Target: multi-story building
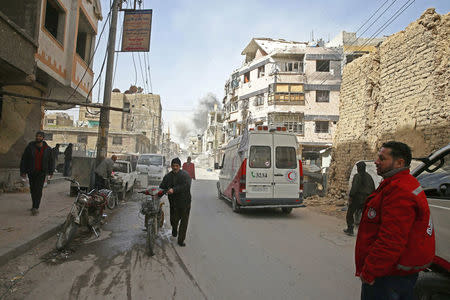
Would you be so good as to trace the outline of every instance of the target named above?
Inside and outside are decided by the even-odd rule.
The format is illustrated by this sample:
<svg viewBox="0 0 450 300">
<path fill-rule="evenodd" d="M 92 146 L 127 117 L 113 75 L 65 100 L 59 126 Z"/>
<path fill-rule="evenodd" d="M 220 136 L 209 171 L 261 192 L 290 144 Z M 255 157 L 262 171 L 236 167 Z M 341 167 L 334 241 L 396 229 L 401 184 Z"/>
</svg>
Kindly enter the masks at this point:
<svg viewBox="0 0 450 300">
<path fill-rule="evenodd" d="M 253 38 L 241 53 L 246 56 L 244 64 L 233 72 L 225 85 L 224 110 L 224 120 L 225 142 L 236 136 L 241 134 L 246 126 L 250 128 L 260 125 L 281 126 L 286 127 L 288 131 L 296 134 L 300 145 L 299 154 L 303 151 L 319 150 L 331 146 L 332 138 L 339 116 L 339 93 L 341 78 L 341 62 L 342 52 L 340 48 L 330 48 L 304 42 L 291 42 L 266 38 Z"/>
<path fill-rule="evenodd" d="M 90 100 L 88 95 L 93 82 L 92 60 L 98 21 L 102 19 L 100 0 L 16 0 L 3 2 L 0 8 L 0 85 L 0 136 L 2 142 L 0 149 L 0 185 L 8 186 L 17 179 L 21 155 L 28 142 L 33 139 L 36 131 L 44 127 L 44 109 L 65 109 L 75 105 L 60 105 L 47 101 L 37 101 L 18 96 L 10 96 L 5 93 L 14 93 L 19 95 L 52 98 L 69 100 L 73 103 L 81 103 Z"/>
<path fill-rule="evenodd" d="M 343 63 L 346 64 L 363 55 L 369 53 L 374 52 L 382 42 L 386 39 L 385 37 L 375 38 L 367 38 L 357 37 L 356 32 L 350 32 L 342 31 L 336 36 L 332 40 L 325 44 L 326 47 L 333 48 L 341 48 L 343 52 Z"/>
<path fill-rule="evenodd" d="M 220 146 L 224 143 L 223 122 L 223 112 L 219 110 L 218 105 L 214 105 L 214 110 L 208 113 L 207 127 L 203 135 L 202 148 L 203 146 L 202 152 L 209 156 L 209 166 L 214 166 L 214 163 L 219 162 L 220 158 Z"/>
<path fill-rule="evenodd" d="M 72 117 L 66 113 L 59 112 L 55 113 L 46 114 L 44 120 L 44 127 L 61 126 L 68 126 L 70 127 L 74 125 L 74 122 Z"/>
<path fill-rule="evenodd" d="M 147 137 L 150 141 L 151 146 L 149 151 L 156 154 L 160 149 L 162 141 L 161 115 L 162 111 L 160 96 L 155 94 L 125 93 L 113 92 L 111 99 L 111 106 L 118 107 L 122 107 L 131 111 L 129 113 L 114 111 L 110 111 L 110 130 L 141 133 Z M 98 110 L 85 108 L 80 108 L 79 119 L 79 125 L 90 127 L 98 127 L 99 123 L 99 115 Z"/>
</svg>

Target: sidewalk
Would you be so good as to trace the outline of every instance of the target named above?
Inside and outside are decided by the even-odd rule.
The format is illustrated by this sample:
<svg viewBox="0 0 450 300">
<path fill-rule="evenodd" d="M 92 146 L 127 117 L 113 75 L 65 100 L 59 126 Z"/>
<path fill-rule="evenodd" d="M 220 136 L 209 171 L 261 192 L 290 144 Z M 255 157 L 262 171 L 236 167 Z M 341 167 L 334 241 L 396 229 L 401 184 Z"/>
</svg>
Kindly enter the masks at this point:
<svg viewBox="0 0 450 300">
<path fill-rule="evenodd" d="M 70 183 L 65 181 L 56 180 L 45 186 L 43 192 L 43 196 L 39 211 L 39 215 L 35 216 L 31 216 L 30 209 L 32 205 L 31 198 L 29 192 L 21 193 L 10 193 L 0 194 L 0 266 L 15 257 L 20 255 L 33 247 L 42 241 L 57 233 L 58 229 L 63 223 L 75 198 L 68 197 L 69 191 Z"/>
</svg>

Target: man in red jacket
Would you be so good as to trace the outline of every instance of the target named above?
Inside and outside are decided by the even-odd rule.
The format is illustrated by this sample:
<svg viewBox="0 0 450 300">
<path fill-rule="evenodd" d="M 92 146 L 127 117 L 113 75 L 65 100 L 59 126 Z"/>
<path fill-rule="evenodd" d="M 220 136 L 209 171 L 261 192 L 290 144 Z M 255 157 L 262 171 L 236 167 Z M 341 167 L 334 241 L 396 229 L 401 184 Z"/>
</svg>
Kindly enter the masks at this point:
<svg viewBox="0 0 450 300">
<path fill-rule="evenodd" d="M 194 163 L 191 162 L 191 157 L 188 157 L 187 160 L 188 161 L 184 163 L 182 167 L 182 170 L 187 172 L 190 175 L 191 179 L 195 180 L 195 167 Z"/>
<path fill-rule="evenodd" d="M 414 286 L 420 271 L 428 267 L 433 259 L 435 251 L 435 237 L 429 209 L 425 194 L 417 179 L 409 174 L 409 167 L 412 157 L 410 148 L 405 144 L 398 142 L 392 141 L 383 144 L 378 154 L 378 158 L 375 162 L 378 174 L 384 178 L 375 192 L 368 197 L 359 227 L 355 250 L 356 276 L 360 276 L 362 283 L 361 299 L 387 300 L 394 299 L 413 299 Z"/>
</svg>

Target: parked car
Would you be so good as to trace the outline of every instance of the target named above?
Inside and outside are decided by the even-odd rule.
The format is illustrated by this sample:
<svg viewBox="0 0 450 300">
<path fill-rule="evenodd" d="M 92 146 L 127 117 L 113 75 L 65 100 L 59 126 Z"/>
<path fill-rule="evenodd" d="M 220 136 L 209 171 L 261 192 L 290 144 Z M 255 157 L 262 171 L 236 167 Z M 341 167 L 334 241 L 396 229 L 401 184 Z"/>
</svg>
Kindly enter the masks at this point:
<svg viewBox="0 0 450 300">
<path fill-rule="evenodd" d="M 281 208 L 284 213 L 288 214 L 296 207 L 302 207 L 303 197 L 303 174 L 301 160 L 297 159 L 297 152 L 298 146 L 296 136 L 287 132 L 283 126 L 272 130 L 267 126 L 258 126 L 256 129 L 231 141 L 224 149 L 224 154 L 217 186 L 219 198 L 224 198 L 231 201 L 233 211 L 238 213 L 241 208 Z"/>
<path fill-rule="evenodd" d="M 416 295 L 417 299 L 450 299 L 450 143 L 448 145 L 433 153 L 422 161 L 420 165 L 412 170 L 411 174 L 417 177 L 427 197 L 431 213 L 432 220 L 435 231 L 436 239 L 436 249 L 435 258 L 432 265 L 425 271 L 421 273 L 416 284 Z"/>
<path fill-rule="evenodd" d="M 136 171 L 137 169 L 138 174 L 148 174 L 148 182 L 161 182 L 163 178 L 168 172 L 168 167 L 165 155 L 159 154 L 141 154 L 137 162 Z"/>
<path fill-rule="evenodd" d="M 133 190 L 136 183 L 137 177 L 137 172 L 133 169 L 132 164 L 128 161 L 117 160 L 114 164 L 113 169 L 112 185 L 112 189 L 118 193 L 118 198 L 123 199 L 126 193 Z"/>
</svg>

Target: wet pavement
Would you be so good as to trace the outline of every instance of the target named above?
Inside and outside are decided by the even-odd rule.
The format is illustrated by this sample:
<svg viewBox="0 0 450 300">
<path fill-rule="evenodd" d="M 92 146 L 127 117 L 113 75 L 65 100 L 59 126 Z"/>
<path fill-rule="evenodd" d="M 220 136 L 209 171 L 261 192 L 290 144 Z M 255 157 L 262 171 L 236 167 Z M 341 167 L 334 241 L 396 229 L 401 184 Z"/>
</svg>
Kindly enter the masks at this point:
<svg viewBox="0 0 450 300">
<path fill-rule="evenodd" d="M 157 242 L 156 256 L 148 257 L 145 250 L 145 234 L 143 230 L 143 216 L 139 214 L 140 203 L 137 194 L 109 214 L 99 239 L 88 232 L 81 232 L 72 243 L 69 250 L 61 253 L 54 250 L 56 237 L 42 243 L 35 249 L 0 268 L 0 299 L 31 299 L 276 299 L 358 299 L 360 283 L 353 275 L 354 270 L 353 255 L 354 239 L 340 233 L 345 221 L 321 215 L 307 209 L 295 209 L 291 215 L 284 215 L 278 210 L 251 210 L 238 214 L 233 213 L 227 201 L 217 199 L 214 180 L 195 180 L 192 188 L 193 200 L 186 242 L 188 247 L 178 247 L 167 226 L 168 216 L 166 199 L 166 223 Z"/>
</svg>

